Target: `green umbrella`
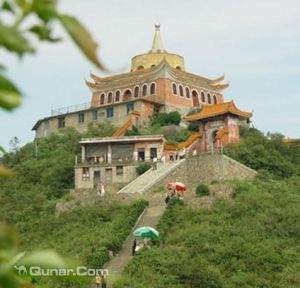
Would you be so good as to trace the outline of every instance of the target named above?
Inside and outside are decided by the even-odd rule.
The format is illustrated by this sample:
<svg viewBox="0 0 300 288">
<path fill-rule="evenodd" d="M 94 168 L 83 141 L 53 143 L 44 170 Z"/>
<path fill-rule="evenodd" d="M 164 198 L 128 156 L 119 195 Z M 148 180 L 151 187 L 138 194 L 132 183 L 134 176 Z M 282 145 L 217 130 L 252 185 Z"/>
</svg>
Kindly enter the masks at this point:
<svg viewBox="0 0 300 288">
<path fill-rule="evenodd" d="M 153 228 L 148 226 L 142 226 L 144 227 L 137 228 L 133 233 L 133 235 L 137 237 L 150 238 L 159 238 L 159 232 Z"/>
</svg>

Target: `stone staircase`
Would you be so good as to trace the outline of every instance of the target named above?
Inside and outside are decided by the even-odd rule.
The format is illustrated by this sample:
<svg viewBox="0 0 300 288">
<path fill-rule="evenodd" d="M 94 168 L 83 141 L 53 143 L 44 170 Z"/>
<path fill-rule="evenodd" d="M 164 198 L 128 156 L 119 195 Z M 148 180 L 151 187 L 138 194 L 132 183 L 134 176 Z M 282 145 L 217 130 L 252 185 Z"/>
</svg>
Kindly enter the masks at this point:
<svg viewBox="0 0 300 288">
<path fill-rule="evenodd" d="M 117 255 L 106 264 L 104 268 L 109 270 L 108 282 L 108 287 L 113 287 L 113 284 L 118 280 L 127 264 L 132 258 L 132 247 L 134 239 L 135 238 L 131 232 L 125 241 L 121 250 Z M 161 196 L 163 197 L 153 198 L 149 201 L 149 205 L 140 216 L 132 230 L 132 231 L 139 227 L 146 226 L 156 227 L 159 221 L 165 210 L 166 206 L 164 202 L 164 195 Z"/>
<path fill-rule="evenodd" d="M 158 162 L 158 166 L 156 170 L 153 170 L 152 168 L 134 180 L 124 187 L 119 191 L 118 190 L 118 194 L 124 193 L 133 195 L 134 193 L 142 194 L 148 191 L 158 182 L 174 170 L 176 169 L 186 161 L 186 159 L 181 159 L 183 160 L 178 160 L 173 162 L 169 162 L 164 164 Z"/>
</svg>

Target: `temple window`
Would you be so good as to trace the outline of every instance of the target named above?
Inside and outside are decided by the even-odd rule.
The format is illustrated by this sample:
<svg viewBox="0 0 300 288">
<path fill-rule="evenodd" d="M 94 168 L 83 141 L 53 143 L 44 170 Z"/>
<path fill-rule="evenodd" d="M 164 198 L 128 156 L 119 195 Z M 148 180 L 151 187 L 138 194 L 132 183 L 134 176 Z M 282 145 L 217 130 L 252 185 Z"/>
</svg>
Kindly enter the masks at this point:
<svg viewBox="0 0 300 288">
<path fill-rule="evenodd" d="M 127 113 L 128 115 L 130 111 L 134 110 L 134 103 L 127 103 L 126 107 L 127 111 Z"/>
<path fill-rule="evenodd" d="M 142 88 L 142 96 L 146 96 L 147 94 L 147 85 L 145 84 Z"/>
<path fill-rule="evenodd" d="M 174 84 L 173 82 L 172 87 L 173 94 L 177 95 L 177 87 L 175 83 Z"/>
<path fill-rule="evenodd" d="M 78 116 L 78 123 L 84 123 L 84 113 L 79 113 Z"/>
<path fill-rule="evenodd" d="M 156 86 L 155 83 L 152 83 L 150 87 L 150 93 L 151 95 L 155 94 L 156 87 L 154 86 Z"/>
<path fill-rule="evenodd" d="M 65 117 L 59 117 L 58 120 L 58 128 L 64 128 L 65 126 Z"/>
<path fill-rule="evenodd" d="M 130 100 L 132 94 L 131 90 L 126 90 L 123 95 L 124 102 L 125 101 Z"/>
<path fill-rule="evenodd" d="M 204 92 L 201 92 L 201 100 L 204 104 L 205 100 L 205 96 Z"/>
<path fill-rule="evenodd" d="M 211 95 L 209 93 L 207 94 L 208 104 L 211 104 Z"/>
<path fill-rule="evenodd" d="M 217 104 L 217 99 L 216 95 L 213 95 L 213 98 L 214 104 Z"/>
<path fill-rule="evenodd" d="M 92 120 L 95 121 L 98 119 L 98 112 L 99 111 L 95 110 L 93 111 L 92 112 Z"/>
<path fill-rule="evenodd" d="M 188 87 L 186 87 L 186 97 L 189 98 L 190 98 L 190 91 Z"/>
<path fill-rule="evenodd" d="M 134 95 L 135 99 L 137 97 L 139 97 L 139 87 L 137 87 L 139 86 L 135 87 L 134 91 Z"/>
<path fill-rule="evenodd" d="M 119 102 L 120 100 L 120 92 L 118 89 L 115 94 L 115 102 Z"/>
<path fill-rule="evenodd" d="M 112 100 L 113 96 L 112 92 L 109 92 L 108 95 L 108 103 L 112 103 L 112 102 L 113 98 Z"/>
<path fill-rule="evenodd" d="M 183 88 L 180 84 L 179 86 L 179 92 L 180 96 L 184 97 L 182 96 L 184 96 Z"/>
<path fill-rule="evenodd" d="M 114 112 L 113 107 L 110 107 L 106 109 L 106 117 L 108 118 L 112 118 L 114 116 Z"/>
<path fill-rule="evenodd" d="M 199 99 L 197 91 L 193 90 L 192 93 L 193 107 L 198 107 L 199 105 Z"/>
<path fill-rule="evenodd" d="M 141 65 L 137 67 L 137 70 L 144 70 L 144 66 Z"/>
<path fill-rule="evenodd" d="M 100 104 L 103 105 L 105 101 L 105 94 L 103 94 L 105 93 L 101 94 L 100 99 Z"/>
</svg>

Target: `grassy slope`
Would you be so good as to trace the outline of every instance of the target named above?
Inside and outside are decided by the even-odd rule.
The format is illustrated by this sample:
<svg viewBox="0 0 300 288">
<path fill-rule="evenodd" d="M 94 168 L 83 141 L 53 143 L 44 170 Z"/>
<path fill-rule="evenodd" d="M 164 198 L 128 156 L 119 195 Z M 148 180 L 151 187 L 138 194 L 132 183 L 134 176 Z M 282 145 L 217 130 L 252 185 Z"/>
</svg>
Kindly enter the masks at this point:
<svg viewBox="0 0 300 288">
<path fill-rule="evenodd" d="M 235 182 L 235 191 L 233 200 L 218 200 L 211 210 L 203 209 L 193 210 L 175 203 L 169 207 L 160 222 L 160 231 L 162 236 L 160 246 L 156 246 L 136 257 L 127 266 L 125 274 L 116 287 L 144 288 L 149 287 L 204 287 L 208 288 L 219 287 L 300 287 L 300 266 L 299 262 L 300 252 L 300 197 L 299 190 L 300 184 L 299 169 L 300 151 L 299 147 L 282 145 L 281 135 L 273 135 L 269 138 L 264 137 L 259 131 L 253 129 L 249 131 L 242 131 L 243 139 L 240 144 L 230 148 L 225 152 L 232 157 L 260 171 L 257 179 L 250 182 Z"/>
<path fill-rule="evenodd" d="M 49 138 L 39 140 L 38 147 L 38 158 L 36 158 L 34 143 L 30 143 L 13 153 L 6 155 L 3 160 L 6 165 L 13 168 L 17 174 L 14 178 L 0 179 L 0 219 L 9 222 L 15 226 L 19 234 L 20 250 L 27 250 L 51 248 L 56 249 L 61 255 L 76 258 L 89 267 L 99 268 L 108 258 L 108 251 L 117 252 L 130 231 L 137 218 L 145 207 L 146 203 L 141 201 L 131 205 L 126 205 L 115 203 L 109 206 L 100 201 L 95 207 L 81 207 L 57 217 L 54 216 L 55 206 L 73 185 L 74 178 L 74 162 L 75 154 L 79 152 L 78 141 L 82 135 L 71 129 L 60 135 L 53 135 Z M 86 136 L 99 135 L 106 136 L 112 129 L 106 126 L 106 130 L 93 128 Z M 69 287 L 68 283 L 64 282 L 56 285 L 60 287 Z M 50 287 L 56 286 L 54 281 Z M 70 287 L 76 287 L 75 282 Z"/>
<path fill-rule="evenodd" d="M 237 183 L 235 195 L 233 201 L 219 200 L 211 210 L 204 209 L 194 210 L 177 204 L 168 208 L 160 224 L 160 231 L 162 235 L 162 245 L 145 252 L 138 256 L 128 265 L 126 274 L 118 287 L 153 287 L 152 282 L 156 281 L 155 287 L 277 287 L 299 287 L 300 283 L 299 273 L 300 237 L 300 197 L 299 193 L 300 179 L 296 178 L 286 181 L 273 181 L 267 182 L 259 180 L 252 182 Z"/>
</svg>

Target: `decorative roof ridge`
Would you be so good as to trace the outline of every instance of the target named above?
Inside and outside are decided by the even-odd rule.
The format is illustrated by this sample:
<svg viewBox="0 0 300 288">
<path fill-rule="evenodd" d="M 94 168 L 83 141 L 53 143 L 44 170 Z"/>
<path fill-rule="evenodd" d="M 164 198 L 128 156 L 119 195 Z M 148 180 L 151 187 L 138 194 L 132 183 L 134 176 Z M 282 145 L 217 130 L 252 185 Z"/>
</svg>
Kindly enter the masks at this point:
<svg viewBox="0 0 300 288">
<path fill-rule="evenodd" d="M 143 74 L 146 72 L 150 72 L 155 70 L 158 66 L 154 66 L 156 67 L 152 67 L 146 68 L 142 70 L 131 71 L 114 75 L 103 77 L 98 76 L 92 72 L 90 72 L 90 76 L 94 81 L 100 83 L 98 84 L 106 83 L 110 81 L 118 79 L 123 77 L 136 75 Z"/>
<path fill-rule="evenodd" d="M 201 111 L 195 114 L 185 116 L 186 121 L 193 121 L 212 117 L 226 113 L 230 113 L 243 117 L 249 118 L 253 115 L 251 114 L 253 113 L 240 110 L 235 104 L 233 100 L 230 101 L 212 105 L 203 105 L 203 107 Z"/>
</svg>

